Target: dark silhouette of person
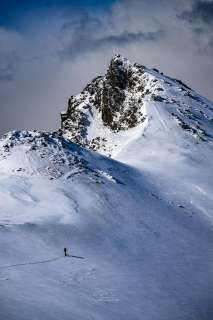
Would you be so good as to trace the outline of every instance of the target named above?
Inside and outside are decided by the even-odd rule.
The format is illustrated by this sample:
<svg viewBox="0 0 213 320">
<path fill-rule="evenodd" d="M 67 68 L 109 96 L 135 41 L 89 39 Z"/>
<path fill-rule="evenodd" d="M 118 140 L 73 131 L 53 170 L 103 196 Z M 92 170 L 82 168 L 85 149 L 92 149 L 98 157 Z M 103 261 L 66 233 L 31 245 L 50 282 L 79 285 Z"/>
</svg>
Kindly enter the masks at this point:
<svg viewBox="0 0 213 320">
<path fill-rule="evenodd" d="M 67 256 L 67 248 L 64 248 L 64 256 Z"/>
</svg>

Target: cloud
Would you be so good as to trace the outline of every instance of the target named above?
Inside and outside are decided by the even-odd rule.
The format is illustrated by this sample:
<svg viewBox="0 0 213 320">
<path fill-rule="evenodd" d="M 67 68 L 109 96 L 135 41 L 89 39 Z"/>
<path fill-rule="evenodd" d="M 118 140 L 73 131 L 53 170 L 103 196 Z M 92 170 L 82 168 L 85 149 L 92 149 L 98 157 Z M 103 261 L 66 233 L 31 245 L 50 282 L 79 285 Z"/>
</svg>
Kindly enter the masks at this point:
<svg viewBox="0 0 213 320">
<path fill-rule="evenodd" d="M 144 31 L 130 32 L 125 30 L 118 34 L 113 33 L 112 31 L 105 35 L 95 33 L 96 28 L 103 28 L 100 21 L 96 19 L 87 20 L 86 26 L 82 24 L 82 28 L 77 27 L 76 29 L 72 24 L 68 26 L 72 29 L 73 35 L 71 41 L 64 43 L 63 47 L 60 51 L 60 56 L 67 58 L 74 58 L 80 55 L 85 54 L 89 52 L 100 51 L 107 48 L 112 47 L 119 47 L 128 46 L 129 44 L 143 42 L 151 41 L 155 41 L 163 35 L 163 32 L 160 30 L 153 32 L 142 32 Z"/>
<path fill-rule="evenodd" d="M 191 23 L 203 23 L 206 25 L 213 27 L 213 1 L 196 1 L 192 7 L 191 10 L 183 11 L 180 17 Z"/>
<path fill-rule="evenodd" d="M 199 54 L 212 55 L 213 53 L 213 36 L 212 32 L 213 26 L 213 0 L 194 0 L 194 1 L 190 9 L 183 11 L 178 17 L 179 19 L 184 20 L 188 23 L 194 35 L 194 40 L 197 44 L 197 51 Z"/>
<path fill-rule="evenodd" d="M 0 47 L 0 80 L 1 82 L 6 81 L 11 81 L 14 79 L 15 75 L 15 66 L 19 59 L 19 54 L 18 52 L 21 45 L 22 47 L 22 38 L 18 32 L 4 28 L 0 28 L 0 43 L 2 44 Z"/>
<path fill-rule="evenodd" d="M 145 33 L 141 31 L 135 33 L 131 32 L 125 31 L 118 35 L 111 35 L 104 37 L 101 39 L 96 40 L 95 46 L 98 48 L 102 48 L 100 47 L 105 46 L 112 44 L 113 45 L 126 45 L 143 41 L 153 41 L 158 39 L 162 34 L 162 33 L 160 30 L 155 32 L 149 32 Z"/>
<path fill-rule="evenodd" d="M 143 31 L 143 26 L 129 30 L 129 25 L 125 26 L 121 20 L 119 23 L 116 11 L 112 10 L 111 12 L 103 16 L 99 16 L 86 12 L 81 13 L 77 16 L 72 17 L 65 23 L 61 26 L 61 48 L 58 53 L 61 57 L 73 59 L 91 52 L 103 50 L 110 47 L 123 47 L 133 43 L 150 41 L 154 41 L 161 37 L 164 33 L 159 28 L 152 30 Z"/>
<path fill-rule="evenodd" d="M 0 66 L 0 81 L 12 81 L 14 78 L 14 70 L 13 65 L 8 62 L 8 64 L 4 66 Z"/>
<path fill-rule="evenodd" d="M 190 0 L 173 0 L 171 3 L 166 0 L 155 0 L 151 1 L 145 0 L 121 0 L 115 2 L 110 11 L 101 15 L 95 15 L 90 12 L 84 12 L 68 19 L 61 28 L 61 46 L 59 54 L 63 57 L 72 59 L 77 58 L 88 53 L 112 48 L 117 48 L 121 50 L 130 45 L 139 44 L 145 45 L 151 42 L 156 43 L 160 40 L 167 34 L 171 34 L 173 29 L 177 29 L 177 14 L 183 7 L 187 8 L 186 2 L 190 3 Z"/>
</svg>

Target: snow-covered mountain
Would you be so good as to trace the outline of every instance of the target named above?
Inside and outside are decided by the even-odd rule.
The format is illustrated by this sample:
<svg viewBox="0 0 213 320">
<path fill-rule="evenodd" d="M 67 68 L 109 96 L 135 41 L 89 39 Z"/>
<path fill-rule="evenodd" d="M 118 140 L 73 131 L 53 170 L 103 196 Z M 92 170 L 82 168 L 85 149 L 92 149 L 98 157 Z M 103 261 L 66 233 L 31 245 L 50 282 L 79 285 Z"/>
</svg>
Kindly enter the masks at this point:
<svg viewBox="0 0 213 320">
<path fill-rule="evenodd" d="M 213 148 L 213 103 L 199 95 L 180 81 L 167 77 L 155 70 L 150 70 L 143 66 L 131 63 L 117 54 L 112 60 L 105 76 L 96 78 L 78 95 L 69 99 L 68 108 L 62 115 L 62 126 L 58 132 L 16 131 L 6 134 L 0 141 L 0 319 L 9 320 L 52 320 L 89 319 L 106 320 L 110 319 L 137 320 L 211 320 L 213 316 L 212 302 L 213 290 L 213 253 L 211 244 L 213 239 L 213 172 L 212 168 Z M 63 257 L 63 247 L 68 248 L 73 257 Z"/>
<path fill-rule="evenodd" d="M 143 66 L 138 64 L 132 64 L 126 59 L 117 54 L 112 60 L 105 76 L 96 78 L 78 95 L 69 99 L 67 111 L 61 113 L 62 125 L 62 131 L 65 137 L 77 143 L 113 157 L 117 154 L 133 141 L 138 136 L 149 134 L 150 127 L 154 121 L 157 126 L 156 120 L 160 123 L 163 130 L 182 133 L 182 138 L 186 138 L 187 134 L 193 136 L 198 140 L 211 141 L 213 133 L 212 129 L 213 115 L 213 107 L 211 102 L 199 95 L 179 80 L 172 79 L 165 76 L 156 69 L 150 70 Z M 184 130 L 178 130 L 178 127 Z"/>
</svg>

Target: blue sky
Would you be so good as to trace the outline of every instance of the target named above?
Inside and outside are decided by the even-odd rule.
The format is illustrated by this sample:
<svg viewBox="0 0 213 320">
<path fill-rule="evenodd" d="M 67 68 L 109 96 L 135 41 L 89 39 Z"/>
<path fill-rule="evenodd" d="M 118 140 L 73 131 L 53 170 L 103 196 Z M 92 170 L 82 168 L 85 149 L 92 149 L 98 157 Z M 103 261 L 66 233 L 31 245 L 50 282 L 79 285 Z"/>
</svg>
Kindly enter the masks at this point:
<svg viewBox="0 0 213 320">
<path fill-rule="evenodd" d="M 116 0 L 106 0 L 102 1 L 98 0 L 83 0 L 79 1 L 73 0 L 36 0 L 38 1 L 32 0 L 0 0 L 0 25 L 11 27 L 16 26 L 18 29 L 18 22 L 25 16 L 29 13 L 35 12 L 39 12 L 43 10 L 53 9 L 72 8 L 86 9 L 99 10 L 107 10 Z"/>
<path fill-rule="evenodd" d="M 133 62 L 137 62 L 150 67 L 156 67 L 166 74 L 173 77 L 178 78 L 205 96 L 213 100 L 212 84 L 213 80 L 213 0 L 104 0 L 81 0 L 77 1 L 69 0 L 35 0 L 0 0 L 0 133 L 15 129 L 40 129 L 49 130 L 56 129 L 60 126 L 59 114 L 66 106 L 67 101 L 70 95 L 79 93 L 86 84 L 98 75 L 104 74 L 112 56 L 116 53 L 121 53 Z"/>
</svg>

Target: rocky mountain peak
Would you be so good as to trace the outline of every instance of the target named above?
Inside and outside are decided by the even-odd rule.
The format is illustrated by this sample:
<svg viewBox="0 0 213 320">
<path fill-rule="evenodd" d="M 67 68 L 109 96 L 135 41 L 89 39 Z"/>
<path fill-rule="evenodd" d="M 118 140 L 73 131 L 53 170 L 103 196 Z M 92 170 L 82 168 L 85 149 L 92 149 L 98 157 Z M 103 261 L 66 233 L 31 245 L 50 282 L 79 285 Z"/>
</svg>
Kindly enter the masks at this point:
<svg viewBox="0 0 213 320">
<path fill-rule="evenodd" d="M 115 55 L 112 59 L 104 76 L 99 76 L 90 82 L 78 96 L 71 96 L 68 102 L 68 108 L 61 116 L 61 133 L 68 139 L 85 147 L 100 151 L 108 155 L 118 149 L 120 144 L 126 144 L 127 136 L 131 140 L 133 130 L 139 128 L 143 132 L 145 127 L 150 125 L 157 118 L 158 125 L 166 122 L 161 120 L 161 114 L 168 115 L 168 123 L 162 127 L 179 126 L 185 131 L 197 138 L 205 141 L 211 137 L 212 119 L 210 102 L 200 96 L 181 81 L 165 76 L 156 69 L 149 69 L 137 63 L 132 64 L 125 58 L 120 55 Z M 159 114 L 159 107 L 161 110 Z"/>
<path fill-rule="evenodd" d="M 94 120 L 102 123 L 101 125 L 107 128 L 113 132 L 117 132 L 129 129 L 134 127 L 146 119 L 142 109 L 142 99 L 144 95 L 145 87 L 143 76 L 144 71 L 143 66 L 137 65 L 133 65 L 125 58 L 118 54 L 112 58 L 106 73 L 105 76 L 100 76 L 91 81 L 80 94 L 69 99 L 67 111 L 62 113 L 61 117 L 62 121 L 62 132 L 73 141 L 79 143 L 84 146 L 94 142 L 94 138 L 88 143 L 88 130 Z M 96 136 L 95 141 L 100 137 Z"/>
</svg>

